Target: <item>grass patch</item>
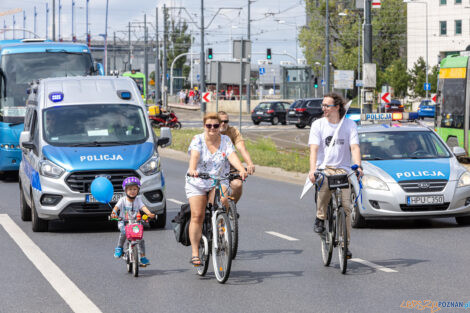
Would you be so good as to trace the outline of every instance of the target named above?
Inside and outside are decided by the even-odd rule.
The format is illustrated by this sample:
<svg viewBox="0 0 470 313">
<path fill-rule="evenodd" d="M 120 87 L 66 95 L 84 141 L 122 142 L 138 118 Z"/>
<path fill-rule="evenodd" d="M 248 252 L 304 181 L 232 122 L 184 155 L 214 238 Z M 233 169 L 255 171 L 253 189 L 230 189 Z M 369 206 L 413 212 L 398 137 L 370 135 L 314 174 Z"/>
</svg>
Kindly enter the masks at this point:
<svg viewBox="0 0 470 313">
<path fill-rule="evenodd" d="M 264 138 L 254 141 L 249 139 L 245 139 L 245 143 L 254 164 L 258 165 L 281 168 L 288 171 L 292 171 L 306 173 L 309 171 L 309 154 L 307 149 L 301 151 L 293 150 L 282 150 L 277 147 L 271 139 Z M 201 129 L 186 129 L 174 130 L 173 128 L 172 133 L 173 139 L 170 148 L 181 151 L 186 152 L 191 141 L 194 136 L 201 133 Z M 159 129 L 155 129 L 155 133 L 159 136 Z M 241 158 L 240 153 L 239 156 Z"/>
</svg>

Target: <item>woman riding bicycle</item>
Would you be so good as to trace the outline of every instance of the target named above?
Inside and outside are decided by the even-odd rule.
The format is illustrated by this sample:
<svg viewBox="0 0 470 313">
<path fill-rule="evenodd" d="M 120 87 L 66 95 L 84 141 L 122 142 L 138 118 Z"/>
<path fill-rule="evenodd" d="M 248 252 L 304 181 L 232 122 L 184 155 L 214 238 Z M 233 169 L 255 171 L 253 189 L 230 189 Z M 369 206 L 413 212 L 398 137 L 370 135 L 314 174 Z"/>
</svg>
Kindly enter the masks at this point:
<svg viewBox="0 0 470 313">
<path fill-rule="evenodd" d="M 209 113 L 204 116 L 203 122 L 204 126 L 204 133 L 194 136 L 188 150 L 190 157 L 188 172 L 186 179 L 185 191 L 191 208 L 191 219 L 189 229 L 189 233 L 192 250 L 192 257 L 190 263 L 197 267 L 202 264 L 199 254 L 199 244 L 201 239 L 202 229 L 202 225 L 205 215 L 205 210 L 209 194 L 209 199 L 213 199 L 214 191 L 214 186 L 212 180 L 204 180 L 197 177 L 199 173 L 203 172 L 218 177 L 223 177 L 229 173 L 230 168 L 230 164 L 238 170 L 242 179 L 246 179 L 247 173 L 240 160 L 235 152 L 234 147 L 229 137 L 220 134 L 220 119 L 216 113 Z M 227 207 L 227 198 L 226 198 L 229 182 L 225 180 L 221 182 L 223 195 L 221 198 L 222 203 Z"/>
</svg>

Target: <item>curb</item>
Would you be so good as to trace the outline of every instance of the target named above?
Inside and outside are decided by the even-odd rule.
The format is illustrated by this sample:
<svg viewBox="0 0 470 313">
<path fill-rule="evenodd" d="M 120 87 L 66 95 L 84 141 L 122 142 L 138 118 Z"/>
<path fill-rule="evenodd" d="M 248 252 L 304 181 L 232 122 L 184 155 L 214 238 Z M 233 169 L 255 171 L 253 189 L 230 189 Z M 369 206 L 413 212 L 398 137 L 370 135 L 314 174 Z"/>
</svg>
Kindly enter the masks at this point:
<svg viewBox="0 0 470 313">
<path fill-rule="evenodd" d="M 182 109 L 190 110 L 194 111 L 198 111 L 200 110 L 200 106 L 198 105 L 190 105 L 172 104 L 168 104 L 169 107 L 177 108 Z"/>
<path fill-rule="evenodd" d="M 282 169 L 264 166 L 256 165 L 256 171 L 253 176 L 259 177 L 267 179 L 290 183 L 298 185 L 304 185 L 307 174 L 303 173 L 286 171 Z M 160 155 L 165 158 L 169 158 L 181 161 L 189 162 L 189 156 L 187 153 L 167 148 L 163 148 L 158 151 Z"/>
</svg>

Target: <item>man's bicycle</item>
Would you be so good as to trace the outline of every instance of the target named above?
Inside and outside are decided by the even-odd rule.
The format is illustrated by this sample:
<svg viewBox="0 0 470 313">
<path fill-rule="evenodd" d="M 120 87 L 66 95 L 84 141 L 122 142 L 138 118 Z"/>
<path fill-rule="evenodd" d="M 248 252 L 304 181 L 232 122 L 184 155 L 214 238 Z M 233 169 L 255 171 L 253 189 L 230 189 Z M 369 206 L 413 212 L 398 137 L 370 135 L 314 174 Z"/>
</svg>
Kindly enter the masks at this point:
<svg viewBox="0 0 470 313">
<path fill-rule="evenodd" d="M 325 231 L 320 234 L 321 240 L 321 247 L 323 264 L 328 267 L 331 262 L 334 247 L 338 247 L 338 251 L 339 263 L 342 274 L 346 273 L 347 268 L 348 234 L 346 219 L 346 214 L 341 202 L 341 189 L 349 188 L 349 176 L 354 175 L 354 172 L 350 174 L 328 175 L 327 174 L 328 188 L 333 191 L 332 196 L 328 205 L 325 223 Z M 316 179 L 317 188 L 315 190 L 315 201 L 317 201 L 317 195 L 323 183 L 325 175 L 322 171 L 318 171 L 314 174 L 320 179 Z"/>
<path fill-rule="evenodd" d="M 204 276 L 207 272 L 211 255 L 214 271 L 216 278 L 219 283 L 225 283 L 229 277 L 231 268 L 232 256 L 232 234 L 230 218 L 228 217 L 226 208 L 221 204 L 221 196 L 222 192 L 221 181 L 227 179 L 227 177 L 218 177 L 212 176 L 206 173 L 199 173 L 197 177 L 204 179 L 214 179 L 215 193 L 213 203 L 208 202 L 202 227 L 202 235 L 199 247 L 199 256 L 202 262 L 201 266 L 196 267 L 198 275 Z"/>
</svg>

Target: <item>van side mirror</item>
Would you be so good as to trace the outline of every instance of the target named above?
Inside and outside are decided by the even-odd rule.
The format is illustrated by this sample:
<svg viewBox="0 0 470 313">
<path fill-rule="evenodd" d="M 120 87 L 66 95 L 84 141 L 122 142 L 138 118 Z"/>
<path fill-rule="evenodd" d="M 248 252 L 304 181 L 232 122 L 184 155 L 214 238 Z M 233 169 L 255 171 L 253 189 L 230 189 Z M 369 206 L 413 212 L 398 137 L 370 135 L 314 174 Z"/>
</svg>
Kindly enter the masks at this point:
<svg viewBox="0 0 470 313">
<path fill-rule="evenodd" d="M 20 146 L 24 146 L 22 144 L 25 142 L 29 142 L 30 140 L 31 135 L 29 131 L 22 131 L 20 134 L 19 142 Z"/>
<path fill-rule="evenodd" d="M 105 75 L 104 71 L 104 67 L 103 66 L 101 63 L 94 62 L 93 66 L 94 72 L 94 73 L 98 75 L 103 76 Z"/>
<path fill-rule="evenodd" d="M 164 147 L 170 146 L 172 142 L 172 136 L 170 128 L 166 127 L 162 127 L 160 130 L 160 137 L 157 142 L 157 145 Z"/>
<path fill-rule="evenodd" d="M 458 157 L 465 156 L 466 154 L 466 153 L 465 149 L 459 146 L 454 146 L 452 150 L 455 156 Z"/>
</svg>

